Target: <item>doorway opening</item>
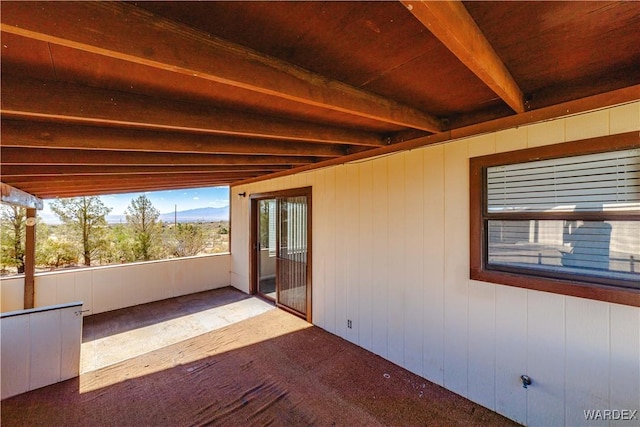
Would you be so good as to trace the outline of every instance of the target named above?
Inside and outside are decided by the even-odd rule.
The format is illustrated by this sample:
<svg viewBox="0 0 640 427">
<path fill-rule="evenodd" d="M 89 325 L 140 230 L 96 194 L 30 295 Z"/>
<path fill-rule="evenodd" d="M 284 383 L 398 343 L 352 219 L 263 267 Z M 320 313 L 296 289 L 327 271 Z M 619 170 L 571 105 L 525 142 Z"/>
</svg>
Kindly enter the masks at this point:
<svg viewBox="0 0 640 427">
<path fill-rule="evenodd" d="M 274 302 L 278 306 L 311 322 L 311 187 L 251 195 L 251 293 L 259 295 Z"/>
</svg>

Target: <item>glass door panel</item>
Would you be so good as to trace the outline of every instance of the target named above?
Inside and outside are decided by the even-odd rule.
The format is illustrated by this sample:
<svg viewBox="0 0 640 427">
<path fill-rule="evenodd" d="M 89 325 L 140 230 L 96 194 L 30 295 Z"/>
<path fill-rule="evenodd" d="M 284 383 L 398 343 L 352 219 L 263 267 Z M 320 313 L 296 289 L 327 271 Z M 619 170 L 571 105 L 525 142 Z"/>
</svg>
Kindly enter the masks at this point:
<svg viewBox="0 0 640 427">
<path fill-rule="evenodd" d="M 271 299 L 276 300 L 276 255 L 277 251 L 276 240 L 276 228 L 277 220 L 276 199 L 266 199 L 258 201 L 258 210 L 259 214 L 258 221 L 258 237 L 257 252 L 258 292 Z"/>
<path fill-rule="evenodd" d="M 307 196 L 297 196 L 278 199 L 278 216 L 277 269 L 278 303 L 303 314 L 307 312 L 307 228 Z"/>
</svg>

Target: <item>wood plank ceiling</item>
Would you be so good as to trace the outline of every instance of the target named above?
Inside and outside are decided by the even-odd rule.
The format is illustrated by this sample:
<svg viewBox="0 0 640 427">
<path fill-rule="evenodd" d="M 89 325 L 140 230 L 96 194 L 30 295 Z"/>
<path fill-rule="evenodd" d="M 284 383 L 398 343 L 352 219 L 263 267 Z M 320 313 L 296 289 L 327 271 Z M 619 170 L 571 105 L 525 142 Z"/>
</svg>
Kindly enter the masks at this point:
<svg viewBox="0 0 640 427">
<path fill-rule="evenodd" d="M 382 2 L 167 2 L 1 2 L 1 182 L 42 198 L 226 185 L 312 165 L 321 165 L 382 153 L 391 145 L 450 138 L 454 131 L 488 121 L 525 114 L 570 101 L 617 90 L 622 99 L 640 99 L 640 2 L 432 2 L 406 0 Z"/>
</svg>

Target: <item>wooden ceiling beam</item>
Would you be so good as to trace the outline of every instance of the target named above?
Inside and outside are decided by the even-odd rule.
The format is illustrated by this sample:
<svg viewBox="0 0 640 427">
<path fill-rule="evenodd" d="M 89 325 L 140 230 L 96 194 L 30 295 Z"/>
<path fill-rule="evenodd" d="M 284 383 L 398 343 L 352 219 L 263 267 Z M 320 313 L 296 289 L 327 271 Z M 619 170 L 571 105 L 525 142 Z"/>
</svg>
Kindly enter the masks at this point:
<svg viewBox="0 0 640 427">
<path fill-rule="evenodd" d="M 461 1 L 457 0 L 444 1 L 412 0 L 400 0 L 404 6 L 468 68 L 477 76 L 513 109 L 517 113 L 523 113 L 525 109 L 523 93 L 507 68 L 484 35 Z"/>
<path fill-rule="evenodd" d="M 142 175 L 118 175 L 110 176 L 80 175 L 68 176 L 46 177 L 33 176 L 29 177 L 17 177 L 11 180 L 11 184 L 21 188 L 28 184 L 31 185 L 40 185 L 44 187 L 82 186 L 89 187 L 97 185 L 108 185 L 126 183 L 138 184 L 141 183 L 162 183 L 178 180 L 183 183 L 190 182 L 199 182 L 211 180 L 211 179 L 232 181 L 247 177 L 258 176 L 257 172 L 211 172 L 204 174 L 194 174 L 190 173 L 182 174 L 178 177 L 172 174 Z"/>
<path fill-rule="evenodd" d="M 80 175 L 89 176 L 131 175 L 143 175 L 174 174 L 178 180 L 180 174 L 187 173 L 196 173 L 205 174 L 213 172 L 244 172 L 267 173 L 289 169 L 288 165 L 274 165 L 202 166 L 173 166 L 169 167 L 161 166 L 107 166 L 85 165 L 3 165 L 1 171 L 3 177 L 9 179 L 16 179 L 19 177 L 47 177 Z"/>
<path fill-rule="evenodd" d="M 317 169 L 354 162 L 402 151 L 411 150 L 430 145 L 441 144 L 460 139 L 542 122 L 589 111 L 638 101 L 638 94 L 640 94 L 640 84 L 567 102 L 527 112 L 467 126 L 436 134 L 396 143 L 385 147 L 348 155 L 344 157 L 296 167 L 288 170 L 233 183 L 233 185 L 244 185 L 252 183 L 306 172 Z"/>
<path fill-rule="evenodd" d="M 70 188 L 60 189 L 62 188 L 40 188 L 36 189 L 38 197 L 45 199 L 74 197 L 87 196 L 117 194 L 150 191 L 189 189 L 208 187 L 214 187 L 227 186 L 231 183 L 225 182 L 212 181 L 207 182 L 191 183 L 170 182 L 163 184 L 152 184 L 130 185 L 103 187 L 98 187 L 84 188 L 75 186 Z"/>
<path fill-rule="evenodd" d="M 318 159 L 314 157 L 294 156 L 262 156 L 240 155 L 201 155 L 189 153 L 152 153 L 109 151 L 97 151 L 62 149 L 0 147 L 0 153 L 2 160 L 2 165 L 43 165 L 117 165 L 163 165 L 167 166 L 180 165 L 184 166 L 205 165 L 211 166 L 216 165 L 298 165 L 316 162 Z"/>
<path fill-rule="evenodd" d="M 38 80 L 4 73 L 1 80 L 2 95 L 1 102 L 1 113 L 4 118 L 55 121 L 97 126 L 121 126 L 151 130 L 189 132 L 216 135 L 337 144 L 375 146 L 383 146 L 387 143 L 381 136 L 374 133 L 256 115 L 196 104 L 175 101 L 72 84 Z"/>
<path fill-rule="evenodd" d="M 0 202 L 16 206 L 39 210 L 43 209 L 43 201 L 39 198 L 31 194 L 13 186 L 2 182 L 0 185 Z"/>
<path fill-rule="evenodd" d="M 69 197 L 94 196 L 152 191 L 173 190 L 228 186 L 229 182 L 211 182 L 195 184 L 191 183 L 183 184 L 174 182 L 166 185 L 161 184 L 153 185 L 147 185 L 111 188 L 72 189 L 64 190 L 55 189 L 39 190 L 38 194 L 42 199 L 65 198 Z"/>
<path fill-rule="evenodd" d="M 64 182 L 52 183 L 32 182 L 34 183 L 17 183 L 14 185 L 36 194 L 55 192 L 66 193 L 74 191 L 78 194 L 88 190 L 98 190 L 104 192 L 115 190 L 134 188 L 153 188 L 158 185 L 162 188 L 176 187 L 181 188 L 218 185 L 227 185 L 235 180 L 230 178 L 221 178 L 211 177 L 207 179 L 194 179 L 177 181 L 173 179 L 131 181 L 123 180 L 111 182 L 79 183 L 75 182 L 71 183 Z"/>
<path fill-rule="evenodd" d="M 436 132 L 441 129 L 439 120 L 431 115 L 343 83 L 329 79 L 280 60 L 214 37 L 206 33 L 152 14 L 134 6 L 118 2 L 8 2 L 3 5 L 0 29 L 6 32 L 112 58 L 223 84 L 236 88 L 308 105 L 402 126 Z"/>
<path fill-rule="evenodd" d="M 321 144 L 292 141 L 259 140 L 246 138 L 216 136 L 173 132 L 168 133 L 131 129 L 103 128 L 53 123 L 3 119 L 1 123 L 2 135 L 0 145 L 7 147 L 53 148 L 124 151 L 218 154 L 293 155 L 328 157 L 337 157 L 347 154 L 345 147 L 337 144 Z"/>
</svg>

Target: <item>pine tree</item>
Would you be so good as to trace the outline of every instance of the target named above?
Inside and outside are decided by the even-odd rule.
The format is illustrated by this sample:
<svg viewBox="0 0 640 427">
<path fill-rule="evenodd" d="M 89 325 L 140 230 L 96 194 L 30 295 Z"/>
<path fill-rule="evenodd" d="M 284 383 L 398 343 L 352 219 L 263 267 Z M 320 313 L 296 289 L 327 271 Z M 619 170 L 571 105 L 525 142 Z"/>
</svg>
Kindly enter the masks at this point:
<svg viewBox="0 0 640 427">
<path fill-rule="evenodd" d="M 82 197 L 66 199 L 58 199 L 51 203 L 50 208 L 59 218 L 67 229 L 77 240 L 81 246 L 81 253 L 84 261 L 84 265 L 90 266 L 93 259 L 99 255 L 100 251 L 104 250 L 107 245 L 106 237 L 107 231 L 107 224 L 106 217 L 111 210 L 103 204 L 99 197 L 94 196 L 90 197 Z"/>
<path fill-rule="evenodd" d="M 160 251 L 161 224 L 159 220 L 160 212 L 144 194 L 132 200 L 125 213 L 127 222 L 132 229 L 134 234 L 134 253 L 137 260 L 149 260 L 154 258 Z"/>
</svg>

